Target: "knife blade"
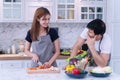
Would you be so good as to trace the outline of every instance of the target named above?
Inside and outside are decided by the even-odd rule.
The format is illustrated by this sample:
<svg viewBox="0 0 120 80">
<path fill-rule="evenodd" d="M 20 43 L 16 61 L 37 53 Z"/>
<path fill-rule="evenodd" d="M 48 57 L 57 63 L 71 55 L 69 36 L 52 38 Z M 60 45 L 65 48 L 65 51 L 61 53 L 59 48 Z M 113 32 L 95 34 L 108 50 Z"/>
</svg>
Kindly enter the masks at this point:
<svg viewBox="0 0 120 80">
<path fill-rule="evenodd" d="M 39 61 L 38 60 L 38 65 L 42 65 L 43 64 Z"/>
</svg>

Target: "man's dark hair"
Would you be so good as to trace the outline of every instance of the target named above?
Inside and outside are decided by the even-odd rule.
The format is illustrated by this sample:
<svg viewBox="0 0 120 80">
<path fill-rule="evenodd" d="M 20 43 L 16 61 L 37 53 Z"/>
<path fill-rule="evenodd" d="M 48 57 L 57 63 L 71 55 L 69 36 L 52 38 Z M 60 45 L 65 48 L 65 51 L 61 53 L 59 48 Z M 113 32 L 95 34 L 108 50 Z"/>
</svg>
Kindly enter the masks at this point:
<svg viewBox="0 0 120 80">
<path fill-rule="evenodd" d="M 95 34 L 96 35 L 100 34 L 103 35 L 106 31 L 106 26 L 104 22 L 103 21 L 99 19 L 96 19 L 92 21 L 87 24 L 87 28 L 93 30 Z"/>
</svg>

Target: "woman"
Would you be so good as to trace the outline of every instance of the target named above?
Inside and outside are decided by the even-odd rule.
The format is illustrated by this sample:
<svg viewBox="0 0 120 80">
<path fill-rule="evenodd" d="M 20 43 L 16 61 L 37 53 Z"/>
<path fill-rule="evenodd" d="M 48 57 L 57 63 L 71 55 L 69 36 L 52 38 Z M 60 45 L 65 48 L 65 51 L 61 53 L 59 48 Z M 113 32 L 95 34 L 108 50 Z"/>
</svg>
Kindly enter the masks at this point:
<svg viewBox="0 0 120 80">
<path fill-rule="evenodd" d="M 59 45 L 59 41 L 58 37 L 59 39 L 58 33 L 53 29 L 48 27 L 50 26 L 48 26 L 50 19 L 50 13 L 47 8 L 41 7 L 39 8 L 35 11 L 34 18 L 32 23 L 32 27 L 31 28 L 28 32 L 25 39 L 26 39 L 25 50 L 26 54 L 31 57 L 32 57 L 32 67 L 37 67 L 38 65 L 39 67 L 38 62 L 40 62 L 44 65 L 43 66 L 47 68 L 47 67 L 54 66 L 56 67 L 57 66 L 56 61 L 55 61 L 57 57 L 58 57 L 60 53 Z M 32 48 L 32 51 L 29 49 Z"/>
</svg>

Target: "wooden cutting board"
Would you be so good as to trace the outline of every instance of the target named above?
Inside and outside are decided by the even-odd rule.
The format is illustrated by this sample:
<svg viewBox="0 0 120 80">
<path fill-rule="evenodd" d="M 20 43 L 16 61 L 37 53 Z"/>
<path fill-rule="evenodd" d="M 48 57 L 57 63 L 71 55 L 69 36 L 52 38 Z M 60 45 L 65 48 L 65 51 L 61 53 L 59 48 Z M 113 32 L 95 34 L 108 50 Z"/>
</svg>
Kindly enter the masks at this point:
<svg viewBox="0 0 120 80">
<path fill-rule="evenodd" d="M 51 69 L 50 68 L 44 69 L 42 69 L 30 70 L 28 67 L 27 72 L 29 74 L 36 74 L 49 73 L 60 73 L 60 69 L 57 68 L 53 69 L 55 68 Z"/>
</svg>

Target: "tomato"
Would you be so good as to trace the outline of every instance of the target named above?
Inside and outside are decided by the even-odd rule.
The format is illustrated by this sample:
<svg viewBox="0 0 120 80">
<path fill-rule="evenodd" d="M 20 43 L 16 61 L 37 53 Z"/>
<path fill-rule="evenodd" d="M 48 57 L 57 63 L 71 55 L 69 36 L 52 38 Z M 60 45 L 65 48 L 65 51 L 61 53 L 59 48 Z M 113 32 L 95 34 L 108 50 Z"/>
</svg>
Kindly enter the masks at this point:
<svg viewBox="0 0 120 80">
<path fill-rule="evenodd" d="M 37 70 L 37 68 L 28 68 L 28 70 Z"/>
<path fill-rule="evenodd" d="M 43 69 L 46 68 L 42 65 L 38 66 L 39 69 Z"/>
<path fill-rule="evenodd" d="M 78 68 L 74 68 L 72 71 L 72 74 L 80 74 L 80 70 Z"/>
<path fill-rule="evenodd" d="M 83 50 L 78 50 L 78 54 L 82 54 L 83 52 Z"/>
</svg>

